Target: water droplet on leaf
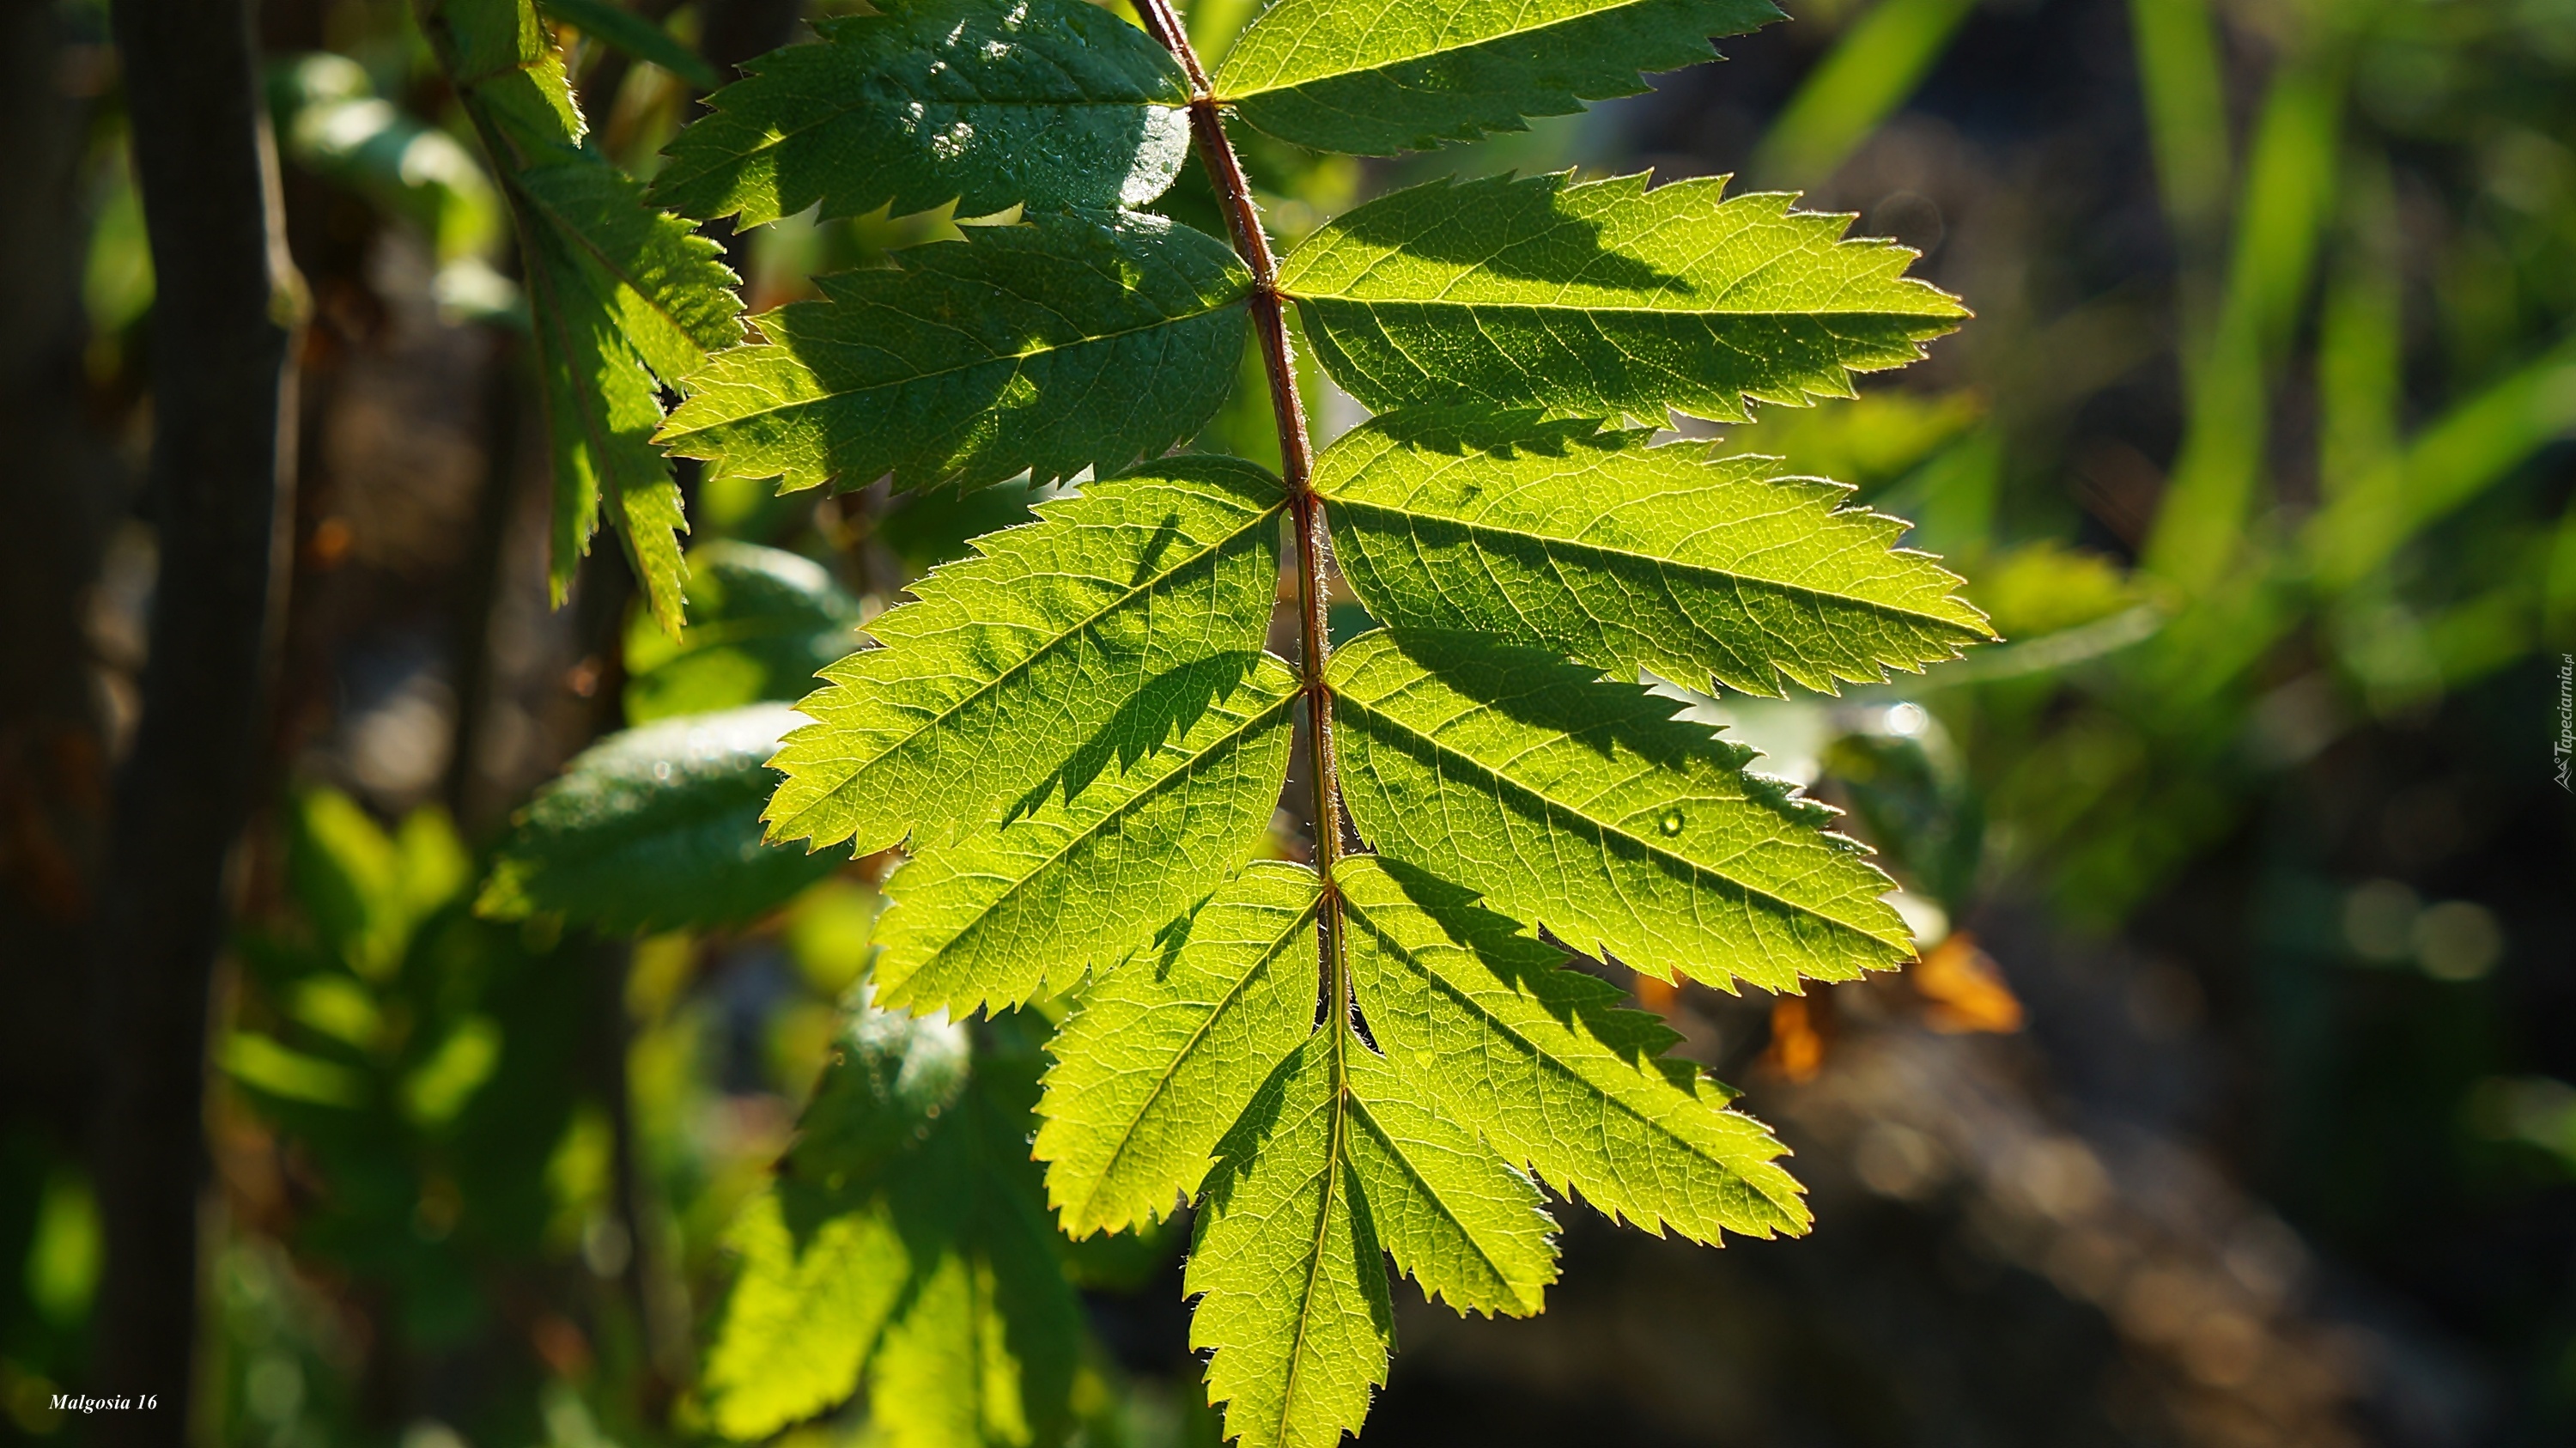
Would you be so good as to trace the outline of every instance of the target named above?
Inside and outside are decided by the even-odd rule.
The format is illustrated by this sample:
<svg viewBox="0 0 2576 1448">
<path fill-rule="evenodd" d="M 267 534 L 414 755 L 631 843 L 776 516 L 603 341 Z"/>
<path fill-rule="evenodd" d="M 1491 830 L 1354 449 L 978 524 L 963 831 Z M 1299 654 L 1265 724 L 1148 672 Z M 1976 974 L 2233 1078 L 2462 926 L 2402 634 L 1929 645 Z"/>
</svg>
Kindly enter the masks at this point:
<svg viewBox="0 0 2576 1448">
<path fill-rule="evenodd" d="M 1659 824 L 1662 833 L 1667 837 L 1679 835 L 1684 825 L 1684 817 L 1679 810 L 1669 810 L 1660 817 Z"/>
</svg>

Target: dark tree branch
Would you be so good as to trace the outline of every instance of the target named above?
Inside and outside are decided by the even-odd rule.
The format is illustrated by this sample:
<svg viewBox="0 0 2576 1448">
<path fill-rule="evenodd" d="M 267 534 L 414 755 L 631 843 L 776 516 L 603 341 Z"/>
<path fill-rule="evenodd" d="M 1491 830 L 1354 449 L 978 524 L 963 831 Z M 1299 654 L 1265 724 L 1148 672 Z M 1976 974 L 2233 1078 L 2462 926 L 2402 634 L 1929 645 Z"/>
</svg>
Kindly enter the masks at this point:
<svg viewBox="0 0 2576 1448">
<path fill-rule="evenodd" d="M 199 1280 L 199 1213 L 207 1163 L 202 1118 L 210 979 L 225 925 L 227 864 L 248 807 L 278 600 L 277 537 L 289 483 L 292 276 L 276 221 L 275 160 L 263 127 L 248 14 L 243 0 L 117 0 L 113 16 L 132 124 L 133 157 L 156 275 L 152 352 L 155 429 L 149 485 L 161 556 L 136 742 L 119 778 L 100 939 L 101 1026 L 106 1086 L 96 1140 L 97 1182 L 107 1253 L 95 1318 L 97 1391 L 158 1394 L 158 1411 L 107 1414 L 90 1427 L 99 1444 L 179 1444 L 188 1437 Z"/>
<path fill-rule="evenodd" d="M 0 614 L 9 624 L 0 652 L 0 1117 L 32 1125 L 65 1150 L 78 1139 L 93 1086 L 90 1056 L 64 1022 L 81 1020 L 84 979 L 62 963 L 78 958 L 94 903 L 98 848 L 106 833 L 104 723 L 94 703 L 93 663 L 83 609 L 122 487 L 84 421 L 78 170 L 88 103 L 66 97 L 60 83 L 63 15 L 49 0 L 0 0 L 0 204 L 0 435 L 10 439 L 9 465 L 0 469 Z"/>
</svg>

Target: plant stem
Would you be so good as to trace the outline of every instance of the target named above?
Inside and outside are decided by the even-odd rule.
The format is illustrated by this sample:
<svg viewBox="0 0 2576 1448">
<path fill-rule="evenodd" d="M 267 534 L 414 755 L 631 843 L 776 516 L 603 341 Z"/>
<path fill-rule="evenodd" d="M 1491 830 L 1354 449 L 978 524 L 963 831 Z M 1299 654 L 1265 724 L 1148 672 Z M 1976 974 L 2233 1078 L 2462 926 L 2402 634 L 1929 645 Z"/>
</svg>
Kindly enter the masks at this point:
<svg viewBox="0 0 2576 1448">
<path fill-rule="evenodd" d="M 227 935 L 229 862 L 249 811 L 281 610 L 277 539 L 294 480 L 293 343 L 300 292 L 277 225 L 277 173 L 258 82 L 250 12 L 244 0 L 121 0 L 112 10 L 156 289 L 152 318 L 152 499 L 160 551 L 138 730 L 119 777 L 93 987 L 103 1046 L 95 1167 L 105 1254 L 92 1321 L 91 1379 L 104 1391 L 158 1394 L 159 1409 L 101 1414 L 87 1442 L 162 1447 L 210 1437 L 192 1400 L 203 1266 L 199 1248 L 208 1161 L 203 1108 L 214 963 Z"/>
<path fill-rule="evenodd" d="M 1328 548 L 1324 504 L 1312 486 L 1313 451 L 1295 375 L 1277 266 L 1239 159 L 1227 135 L 1205 71 L 1170 0 L 1134 0 L 1147 31 L 1179 60 L 1187 75 L 1193 98 L 1189 113 L 1197 150 L 1218 192 L 1236 249 L 1253 273 L 1249 309 L 1264 361 L 1297 537 L 1301 680 L 1308 711 L 1314 866 L 1323 884 L 1318 926 L 1333 1017 L 1339 1023 L 1350 1019 L 1351 992 L 1343 949 L 1341 911 L 1332 872 L 1343 843 L 1327 664 L 1329 659 L 1327 568 Z"/>
</svg>

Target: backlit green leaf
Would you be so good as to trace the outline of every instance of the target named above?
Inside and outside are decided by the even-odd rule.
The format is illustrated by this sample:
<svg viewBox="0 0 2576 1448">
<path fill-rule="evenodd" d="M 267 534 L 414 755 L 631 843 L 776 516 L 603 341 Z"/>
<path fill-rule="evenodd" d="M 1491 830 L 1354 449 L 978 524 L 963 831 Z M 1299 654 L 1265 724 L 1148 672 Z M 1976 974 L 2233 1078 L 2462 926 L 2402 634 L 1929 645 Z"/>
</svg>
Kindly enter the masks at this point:
<svg viewBox="0 0 2576 1448">
<path fill-rule="evenodd" d="M 1356 5 L 1344 0 L 1276 0 L 1230 49 L 1213 85 L 1249 123 L 1285 139 L 1320 149 L 1382 155 L 1523 127 L 1523 117 L 1571 114 L 1585 101 L 1644 91 L 1640 72 L 1667 70 L 1712 59 L 1708 37 L 1748 32 L 1783 17 L 1768 0 L 1400 0 L 1390 4 Z"/>
<path fill-rule="evenodd" d="M 1544 1289 L 1557 1275 L 1552 1229 L 1537 1186 L 1517 1169 L 1499 1160 L 1473 1129 L 1445 1112 L 1426 1072 L 1388 1063 L 1353 1040 L 1346 1048 L 1348 1132 L 1361 1203 L 1379 1240 L 1401 1271 L 1415 1279 L 1426 1295 L 1463 1313 L 1530 1315 L 1541 1310 Z"/>
<path fill-rule="evenodd" d="M 1338 869 L 1358 1000 L 1379 1048 L 1452 1119 L 1473 1126 L 1496 1151 L 1527 1165 L 1559 1192 L 1573 1192 L 1615 1217 L 1712 1243 L 1726 1230 L 1760 1236 L 1803 1233 L 1810 1218 L 1795 1181 L 1774 1160 L 1784 1150 L 1757 1121 L 1726 1108 L 1731 1093 L 1684 1062 L 1663 1057 L 1678 1038 L 1658 1017 L 1618 1007 L 1620 992 L 1606 982 L 1566 966 L 1563 952 L 1521 934 L 1513 922 L 1477 906 L 1468 893 L 1376 856 L 1354 856 Z"/>
<path fill-rule="evenodd" d="M 1648 445 L 1652 433 L 1468 409 L 1383 416 L 1345 436 L 1318 460 L 1316 487 L 1332 501 L 1338 559 L 1372 616 L 1398 629 L 1475 631 L 1564 653 L 1628 679 L 1642 669 L 1696 688 L 1716 680 L 1749 693 L 1783 694 L 1783 680 L 1830 692 L 1838 681 L 1877 682 L 1888 666 L 1918 669 L 1992 635 L 1980 614 L 1952 592 L 1961 582 L 1927 555 L 1895 547 L 1903 521 L 1841 504 L 1851 491 L 1838 483 L 1785 476 L 1777 459 L 1721 456 L 1721 444 Z"/>
<path fill-rule="evenodd" d="M 1245 1448 L 1331 1448 L 1364 1420 L 1373 1388 L 1383 1384 L 1393 1336 L 1391 1307 L 1379 1240 L 1360 1202 L 1348 1121 L 1332 1058 L 1336 1035 L 1356 1049 L 1339 1030 L 1317 1033 L 1274 1074 L 1223 1144 L 1197 1220 L 1183 1291 L 1197 1299 L 1189 1338 L 1193 1349 L 1208 1352 L 1208 1401 L 1225 1405 L 1225 1432 Z"/>
<path fill-rule="evenodd" d="M 1014 807 L 1012 821 L 921 852 L 889 880 L 890 904 L 879 920 L 876 975 L 888 1004 L 918 1010 L 944 1008 L 956 1013 L 1015 1004 L 1040 990 L 1069 990 L 1090 970 L 1114 966 L 1230 878 L 1259 845 L 1281 790 L 1298 693 L 1293 671 L 1266 653 L 1243 673 L 1227 658 L 1210 662 L 1240 681 L 1193 691 L 1204 703 L 1185 728 L 1165 738 L 1159 728 L 1134 762 L 1077 783 L 1068 775 L 1046 781 Z"/>
<path fill-rule="evenodd" d="M 1157 463 L 1040 507 L 1038 521 L 978 539 L 979 555 L 940 568 L 915 587 L 916 601 L 885 612 L 867 626 L 883 647 L 852 654 L 825 672 L 828 685 L 800 706 L 817 722 L 791 736 L 773 763 L 788 776 L 767 809 L 773 838 L 852 843 L 864 855 L 921 835 L 916 844 L 938 843 L 1026 808 L 1028 795 L 1056 783 L 1078 795 L 1102 769 L 1123 768 L 1189 724 L 1256 662 L 1276 594 L 1284 489 L 1259 469 L 1232 459 L 1184 458 Z"/>
<path fill-rule="evenodd" d="M 643 187 L 585 144 L 586 127 L 551 39 L 530 0 L 435 0 L 422 6 L 422 24 L 498 171 L 518 226 L 538 375 L 547 412 L 554 477 L 550 577 L 553 600 L 562 604 L 603 512 L 616 528 L 657 622 L 672 635 L 681 628 L 684 569 L 676 536 L 687 529 L 671 467 L 649 442 L 661 417 L 660 390 L 742 335 L 734 277 L 713 241 L 696 236 L 688 223 L 646 204 Z"/>
<path fill-rule="evenodd" d="M 1905 365 L 1965 314 L 1955 299 L 1902 274 L 1915 253 L 1890 243 L 1839 240 L 1850 218 L 1792 211 L 1790 195 L 1756 193 L 1723 200 L 1724 178 L 1686 179 L 1649 191 L 1641 174 L 1579 184 L 1564 175 L 1430 183 L 1384 196 L 1321 227 L 1284 260 L 1279 284 L 1293 297 L 1326 370 L 1362 404 L 1379 411 L 1423 403 L 1460 402 L 1662 422 L 1666 407 L 1716 420 L 1746 420 L 1748 400 L 1803 406 L 1813 397 L 1851 395 L 1850 373 Z"/>
<path fill-rule="evenodd" d="M 1488 906 L 1580 949 L 1665 979 L 1677 971 L 1726 990 L 1739 978 L 1771 990 L 1796 992 L 1800 979 L 1845 980 L 1907 959 L 1912 944 L 1900 917 L 1878 897 L 1893 887 L 1852 840 L 1825 832 L 1833 811 L 1797 795 L 1791 785 L 1747 771 L 1754 753 L 1673 718 L 1672 703 L 1573 663 L 1464 634 L 1397 635 L 1379 629 L 1336 653 L 1331 666 L 1342 777 L 1353 819 L 1378 852 L 1484 895 Z"/>
<path fill-rule="evenodd" d="M 1223 243 L 1155 216 L 1098 213 L 1033 214 L 1020 225 L 969 228 L 966 239 L 906 249 L 893 265 L 821 278 L 825 300 L 794 303 L 757 319 L 766 341 L 719 354 L 694 376 L 659 439 L 677 454 L 707 460 L 711 477 L 779 478 L 785 491 L 835 480 L 857 488 L 891 472 L 898 488 L 996 483 L 1028 469 L 1040 483 L 1126 465 L 1192 436 L 1223 401 L 1244 336 L 1248 275 Z"/>
<path fill-rule="evenodd" d="M 890 208 L 898 216 L 956 202 L 960 216 L 982 216 L 1021 204 L 1037 208 L 1142 206 L 1168 188 L 1188 150 L 1187 89 L 1178 65 L 1145 35 L 1107 10 L 1074 0 L 885 0 L 874 14 L 819 20 L 823 44 L 783 48 L 751 64 L 749 76 L 710 97 L 711 111 L 680 132 L 652 186 L 656 201 L 701 218 L 733 214 L 749 227 L 820 204 L 824 219 Z"/>
<path fill-rule="evenodd" d="M 1318 883 L 1310 870 L 1282 863 L 1257 861 L 1210 899 L 1166 947 L 1141 951 L 1091 984 L 1050 1048 L 1058 1062 L 1047 1076 L 1035 1153 L 1046 1162 L 1049 1199 L 1069 1233 L 1118 1230 L 1159 1219 L 1201 1185 L 1217 1143 L 1271 1073 L 1311 1032 L 1316 1011 Z"/>
</svg>

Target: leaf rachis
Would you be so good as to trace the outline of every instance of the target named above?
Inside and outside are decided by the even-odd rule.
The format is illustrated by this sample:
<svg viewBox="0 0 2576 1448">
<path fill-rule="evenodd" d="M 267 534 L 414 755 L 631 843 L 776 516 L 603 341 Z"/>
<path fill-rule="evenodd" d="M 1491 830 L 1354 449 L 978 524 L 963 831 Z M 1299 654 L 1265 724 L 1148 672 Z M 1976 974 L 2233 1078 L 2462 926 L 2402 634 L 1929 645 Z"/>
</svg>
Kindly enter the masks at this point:
<svg viewBox="0 0 2576 1448">
<path fill-rule="evenodd" d="M 1307 701 L 1314 868 L 1325 890 L 1319 911 L 1320 947 L 1332 1022 L 1348 1020 L 1352 1001 L 1334 871 L 1343 843 L 1337 763 L 1333 746 L 1326 569 L 1329 555 L 1323 501 L 1313 486 L 1314 456 L 1287 335 L 1277 259 L 1271 249 L 1244 170 L 1228 136 L 1206 72 L 1169 0 L 1139 0 L 1137 11 L 1150 35 L 1172 52 L 1187 74 L 1191 91 L 1190 117 L 1197 150 L 1218 192 L 1235 246 L 1252 273 L 1250 312 L 1262 355 L 1281 449 L 1282 477 L 1290 495 L 1297 542 L 1301 685 Z M 1334 1035 L 1335 1091 L 1346 1087 L 1341 1030 Z"/>
</svg>

